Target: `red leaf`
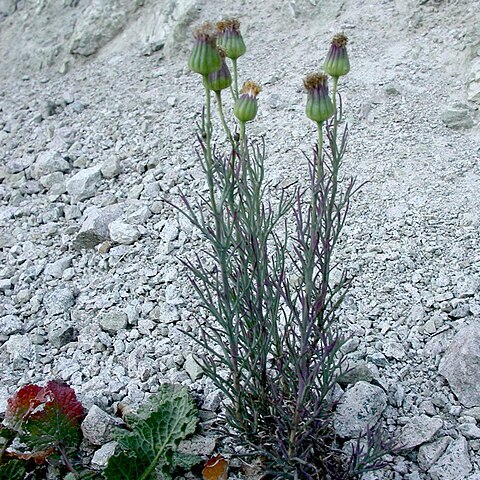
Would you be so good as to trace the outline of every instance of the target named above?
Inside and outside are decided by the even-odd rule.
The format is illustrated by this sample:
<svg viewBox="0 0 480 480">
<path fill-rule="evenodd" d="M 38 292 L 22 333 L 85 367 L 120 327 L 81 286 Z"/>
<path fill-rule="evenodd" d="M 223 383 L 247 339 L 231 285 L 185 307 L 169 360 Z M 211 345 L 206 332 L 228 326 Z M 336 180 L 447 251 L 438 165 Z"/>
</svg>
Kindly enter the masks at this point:
<svg viewBox="0 0 480 480">
<path fill-rule="evenodd" d="M 57 409 L 69 419 L 73 423 L 80 423 L 85 414 L 83 406 L 78 400 L 74 391 L 71 387 L 66 384 L 55 381 L 49 381 L 45 389 L 46 402 L 45 411 L 50 410 L 52 407 Z M 42 411 L 37 413 L 41 415 Z M 34 417 L 38 414 L 34 413 Z"/>
<path fill-rule="evenodd" d="M 47 450 L 50 445 L 55 444 L 70 448 L 79 444 L 81 438 L 80 429 L 80 423 L 84 416 L 84 411 L 83 407 L 76 397 L 74 390 L 66 384 L 55 381 L 50 381 L 44 389 L 44 403 L 38 406 L 34 412 L 30 414 L 24 423 L 24 431 L 26 435 L 21 438 L 35 451 Z"/>
<path fill-rule="evenodd" d="M 44 393 L 44 389 L 37 385 L 29 384 L 19 389 L 16 394 L 7 401 L 7 410 L 5 415 L 5 419 L 8 425 L 15 429 L 19 429 L 22 421 L 36 409 L 39 405 L 45 401 Z"/>
</svg>

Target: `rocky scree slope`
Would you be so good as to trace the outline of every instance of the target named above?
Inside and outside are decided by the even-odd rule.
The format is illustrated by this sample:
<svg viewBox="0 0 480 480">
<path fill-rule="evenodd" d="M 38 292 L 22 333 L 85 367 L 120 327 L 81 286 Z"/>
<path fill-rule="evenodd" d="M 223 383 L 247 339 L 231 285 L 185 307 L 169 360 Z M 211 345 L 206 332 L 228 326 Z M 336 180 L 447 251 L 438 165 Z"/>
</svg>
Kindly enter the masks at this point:
<svg viewBox="0 0 480 480">
<path fill-rule="evenodd" d="M 349 339 L 344 348 L 355 371 L 341 384 L 345 392 L 334 425 L 347 441 L 369 422 L 382 421 L 390 435 L 400 438 L 406 448 L 385 471 L 367 475 L 366 479 L 478 479 L 480 470 L 480 377 L 479 352 L 480 312 L 479 81 L 478 1 L 377 1 L 366 4 L 353 1 L 238 2 L 214 1 L 145 2 L 99 1 L 1 1 L 0 6 L 0 339 L 0 413 L 17 386 L 56 377 L 71 383 L 89 410 L 83 433 L 94 445 L 103 446 L 92 460 L 96 466 L 105 461 L 114 402 L 137 405 L 164 381 L 187 384 L 197 398 L 205 419 L 214 418 L 223 400 L 202 374 L 197 347 L 180 331 L 197 329 L 197 307 L 179 260 L 197 250 L 202 239 L 165 201 L 177 200 L 180 189 L 192 198 L 206 186 L 194 153 L 194 131 L 202 106 L 200 81 L 185 68 L 191 29 L 203 20 L 218 19 L 219 12 L 239 17 L 249 49 L 240 66 L 240 74 L 264 84 L 259 115 L 250 132 L 267 138 L 269 157 L 267 168 L 273 198 L 281 187 L 307 178 L 302 153 L 311 148 L 315 133 L 303 113 L 302 75 L 320 67 L 330 36 L 341 29 L 349 36 L 352 70 L 341 87 L 350 129 L 350 148 L 343 171 L 368 182 L 355 199 L 338 253 L 339 261 L 355 278 L 339 319 Z M 207 432 L 196 440 L 202 455 L 210 454 L 216 442 Z"/>
</svg>

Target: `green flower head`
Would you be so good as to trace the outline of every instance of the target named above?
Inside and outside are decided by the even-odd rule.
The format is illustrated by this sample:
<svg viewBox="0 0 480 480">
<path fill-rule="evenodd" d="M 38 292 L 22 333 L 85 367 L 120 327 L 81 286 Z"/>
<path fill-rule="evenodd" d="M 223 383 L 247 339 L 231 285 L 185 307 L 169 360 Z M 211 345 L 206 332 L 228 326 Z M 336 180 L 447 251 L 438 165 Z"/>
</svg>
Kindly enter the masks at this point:
<svg viewBox="0 0 480 480">
<path fill-rule="evenodd" d="M 212 25 L 209 23 L 205 23 L 197 29 L 194 33 L 195 42 L 188 63 L 190 69 L 195 72 L 203 75 L 207 75 L 220 69 L 222 64 L 222 60 L 216 45 L 216 37 Z"/>
<path fill-rule="evenodd" d="M 257 101 L 257 97 L 261 90 L 261 88 L 254 82 L 248 79 L 244 84 L 241 90 L 241 94 L 235 103 L 234 108 L 234 114 L 238 120 L 242 122 L 246 122 L 250 121 L 254 119 L 257 113 L 258 107 Z"/>
<path fill-rule="evenodd" d="M 226 57 L 232 59 L 236 59 L 243 55 L 246 51 L 246 47 L 240 32 L 240 22 L 236 19 L 224 19 L 216 24 L 218 35 L 217 44 L 224 49 Z"/>
<path fill-rule="evenodd" d="M 350 70 L 350 65 L 346 47 L 348 40 L 344 34 L 340 33 L 333 37 L 329 51 L 325 60 L 324 67 L 325 72 L 334 77 L 339 77 L 347 74 Z"/>
<path fill-rule="evenodd" d="M 307 95 L 306 114 L 309 119 L 318 123 L 324 122 L 334 114 L 334 107 L 328 93 L 328 78 L 325 74 L 319 73 L 315 73 L 313 74 L 309 74 L 304 80 L 304 85 L 307 91 Z"/>
</svg>

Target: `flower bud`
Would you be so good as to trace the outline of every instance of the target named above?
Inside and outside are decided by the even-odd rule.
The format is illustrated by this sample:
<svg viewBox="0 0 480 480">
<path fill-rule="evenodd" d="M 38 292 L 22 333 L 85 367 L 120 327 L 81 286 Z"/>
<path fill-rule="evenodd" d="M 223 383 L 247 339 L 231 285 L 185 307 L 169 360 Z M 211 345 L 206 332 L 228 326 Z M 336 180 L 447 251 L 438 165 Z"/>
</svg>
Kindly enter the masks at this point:
<svg viewBox="0 0 480 480">
<path fill-rule="evenodd" d="M 318 123 L 324 122 L 334 114 L 334 106 L 328 94 L 328 89 L 327 76 L 320 73 L 316 73 L 314 74 L 309 74 L 304 80 L 304 85 L 307 91 L 307 95 L 306 114 L 308 118 Z"/>
<path fill-rule="evenodd" d="M 346 47 L 348 40 L 344 34 L 338 34 L 333 37 L 329 51 L 324 64 L 324 70 L 333 77 L 339 77 L 347 74 L 351 70 Z"/>
<path fill-rule="evenodd" d="M 219 49 L 222 60 L 222 64 L 219 70 L 216 71 L 209 74 L 207 80 L 207 87 L 211 90 L 217 92 L 230 87 L 232 83 L 232 78 L 228 67 L 224 59 L 225 57 L 225 53 L 223 49 Z"/>
<path fill-rule="evenodd" d="M 226 57 L 232 59 L 236 59 L 243 55 L 246 51 L 246 47 L 240 32 L 240 22 L 236 19 L 226 19 L 217 23 L 218 38 L 217 41 L 218 45 L 225 50 Z"/>
<path fill-rule="evenodd" d="M 250 121 L 254 119 L 257 113 L 258 107 L 257 101 L 257 97 L 261 90 L 261 89 L 257 84 L 250 80 L 245 82 L 241 90 L 241 94 L 237 100 L 234 106 L 234 114 L 238 120 L 242 122 L 246 122 Z"/>
<path fill-rule="evenodd" d="M 205 23 L 194 32 L 195 43 L 188 62 L 189 68 L 193 71 L 203 75 L 207 75 L 220 69 L 221 68 L 222 60 L 216 45 L 216 38 L 211 24 Z"/>
</svg>

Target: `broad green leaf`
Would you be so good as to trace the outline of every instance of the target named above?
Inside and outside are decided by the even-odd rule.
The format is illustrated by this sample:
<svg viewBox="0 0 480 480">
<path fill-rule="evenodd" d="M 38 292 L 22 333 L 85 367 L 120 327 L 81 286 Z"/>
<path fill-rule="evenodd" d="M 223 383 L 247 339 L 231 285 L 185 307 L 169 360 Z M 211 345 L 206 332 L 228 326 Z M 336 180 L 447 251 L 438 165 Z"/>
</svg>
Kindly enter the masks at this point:
<svg viewBox="0 0 480 480">
<path fill-rule="evenodd" d="M 23 480 L 25 473 L 25 469 L 22 462 L 16 460 L 12 460 L 0 466 L 0 480 Z"/>
<path fill-rule="evenodd" d="M 109 480 L 129 480 L 134 479 L 153 480 L 154 478 L 153 473 L 146 476 L 144 476 L 145 472 L 149 465 L 149 462 L 143 462 L 138 458 L 134 456 L 131 456 L 123 451 L 110 458 L 107 467 L 104 472 L 105 478 Z"/>
<path fill-rule="evenodd" d="M 102 480 L 103 478 L 100 474 L 100 473 L 85 469 L 82 469 L 76 466 L 75 467 L 76 473 L 69 473 L 62 479 L 65 480 Z"/>
<path fill-rule="evenodd" d="M 159 468 L 166 478 L 179 466 L 186 462 L 186 459 L 173 456 L 180 442 L 195 431 L 197 420 L 197 411 L 186 389 L 169 385 L 163 385 L 158 394 L 153 397 L 140 408 L 136 415 L 129 415 L 127 420 L 133 431 L 117 430 L 114 436 L 119 444 L 120 452 L 110 458 L 104 474 L 108 480 L 152 480 L 156 479 L 156 472 Z M 179 464 L 175 463 L 175 458 L 179 459 Z"/>
</svg>

